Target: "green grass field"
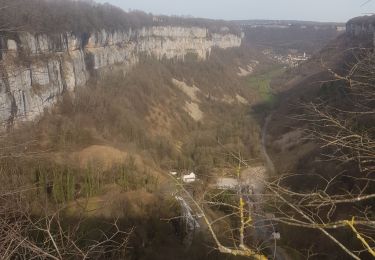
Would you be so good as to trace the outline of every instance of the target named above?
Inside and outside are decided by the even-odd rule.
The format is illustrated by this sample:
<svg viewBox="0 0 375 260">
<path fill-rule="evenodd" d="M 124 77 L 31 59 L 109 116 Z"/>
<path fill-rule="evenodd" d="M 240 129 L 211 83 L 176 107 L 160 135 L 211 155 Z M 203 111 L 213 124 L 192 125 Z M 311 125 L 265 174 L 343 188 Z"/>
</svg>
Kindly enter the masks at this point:
<svg viewBox="0 0 375 260">
<path fill-rule="evenodd" d="M 271 67 L 267 72 L 249 76 L 246 79 L 249 86 L 257 91 L 260 97 L 262 102 L 263 102 L 268 105 L 266 106 L 271 106 L 276 102 L 276 98 L 272 90 L 271 85 L 271 81 L 276 78 L 280 76 L 285 72 L 285 68 L 280 65 L 274 65 L 276 66 Z"/>
</svg>

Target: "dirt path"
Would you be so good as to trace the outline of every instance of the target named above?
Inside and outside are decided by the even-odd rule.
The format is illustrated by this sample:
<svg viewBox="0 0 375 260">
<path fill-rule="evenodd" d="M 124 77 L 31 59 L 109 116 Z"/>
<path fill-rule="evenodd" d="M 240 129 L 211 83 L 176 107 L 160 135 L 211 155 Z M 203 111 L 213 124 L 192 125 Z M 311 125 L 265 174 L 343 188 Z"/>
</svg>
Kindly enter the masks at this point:
<svg viewBox="0 0 375 260">
<path fill-rule="evenodd" d="M 283 248 L 279 247 L 276 242 L 277 241 L 270 238 L 275 230 L 275 226 L 272 220 L 267 219 L 266 215 L 267 215 L 262 206 L 264 203 L 263 201 L 264 185 L 258 185 L 258 189 L 254 189 L 254 195 L 248 198 L 248 204 L 254 202 L 255 208 L 255 213 L 253 217 L 254 221 L 255 231 L 256 236 L 259 240 L 263 240 L 267 244 L 269 249 L 271 250 L 273 259 L 278 260 L 289 260 L 290 258 Z M 267 152 L 266 144 L 267 132 L 269 123 L 272 119 L 273 113 L 271 113 L 266 119 L 262 130 L 261 147 L 261 152 L 263 157 L 265 161 L 265 166 L 267 170 L 262 174 L 255 177 L 257 178 L 261 178 L 256 181 L 265 183 L 267 178 L 267 173 L 269 177 L 270 176 L 274 175 L 276 172 L 274 163 L 270 157 Z"/>
</svg>

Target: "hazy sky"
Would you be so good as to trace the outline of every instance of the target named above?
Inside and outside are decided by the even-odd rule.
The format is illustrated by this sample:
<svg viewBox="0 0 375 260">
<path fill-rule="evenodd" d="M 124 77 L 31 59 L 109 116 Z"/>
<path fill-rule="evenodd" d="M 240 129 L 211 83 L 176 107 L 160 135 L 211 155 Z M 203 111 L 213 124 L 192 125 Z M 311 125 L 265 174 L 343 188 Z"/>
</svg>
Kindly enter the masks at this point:
<svg viewBox="0 0 375 260">
<path fill-rule="evenodd" d="M 132 9 L 142 10 L 156 14 L 179 15 L 191 15 L 197 17 L 201 17 L 223 19 L 289 19 L 319 21 L 333 21 L 344 22 L 353 17 L 369 13 L 375 12 L 375 0 L 365 5 L 362 5 L 368 0 L 95 0 L 98 2 L 108 2 L 114 5 L 121 7 L 125 10 Z"/>
</svg>

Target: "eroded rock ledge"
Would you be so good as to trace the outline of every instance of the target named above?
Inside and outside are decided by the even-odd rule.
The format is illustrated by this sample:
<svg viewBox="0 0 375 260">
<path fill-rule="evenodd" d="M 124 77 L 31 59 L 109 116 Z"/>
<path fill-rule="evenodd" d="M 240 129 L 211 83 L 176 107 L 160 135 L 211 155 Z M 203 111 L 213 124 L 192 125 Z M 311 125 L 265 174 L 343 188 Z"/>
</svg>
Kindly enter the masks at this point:
<svg viewBox="0 0 375 260">
<path fill-rule="evenodd" d="M 73 91 L 78 87 L 85 85 L 91 75 L 99 71 L 110 69 L 115 65 L 120 65 L 125 72 L 138 63 L 141 53 L 159 59 L 178 59 L 183 60 L 186 55 L 190 53 L 196 54 L 199 60 L 207 59 L 214 47 L 223 48 L 240 47 L 242 38 L 231 33 L 221 34 L 210 33 L 206 28 L 190 27 L 157 26 L 138 30 L 120 31 L 102 31 L 91 33 L 83 33 L 79 35 L 71 33 L 67 33 L 54 35 L 32 34 L 26 32 L 3 36 L 0 40 L 1 45 L 0 110 L 0 122 L 6 122 L 10 123 L 33 120 L 47 108 L 54 104 L 64 91 Z"/>
</svg>

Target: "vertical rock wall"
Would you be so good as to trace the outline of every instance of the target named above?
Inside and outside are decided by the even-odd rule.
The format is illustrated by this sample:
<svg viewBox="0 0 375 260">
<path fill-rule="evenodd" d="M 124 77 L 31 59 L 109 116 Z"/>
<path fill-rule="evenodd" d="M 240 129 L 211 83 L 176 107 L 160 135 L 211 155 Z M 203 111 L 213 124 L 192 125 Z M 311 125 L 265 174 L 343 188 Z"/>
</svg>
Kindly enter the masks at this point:
<svg viewBox="0 0 375 260">
<path fill-rule="evenodd" d="M 158 59 L 179 59 L 183 60 L 186 55 L 190 53 L 197 55 L 198 59 L 203 60 L 207 58 L 214 47 L 223 48 L 239 47 L 241 43 L 241 37 L 229 33 L 223 34 L 210 34 L 206 28 L 190 27 L 192 28 L 168 26 L 164 27 L 152 27 L 134 31 L 113 31 L 109 32 L 104 30 L 92 33 L 83 33 L 79 35 L 68 33 L 56 35 L 35 35 L 28 33 L 21 33 L 1 37 L 0 88 L 0 122 L 14 123 L 12 122 L 33 120 L 47 108 L 54 104 L 64 91 L 73 91 L 78 87 L 85 85 L 91 74 L 98 70 L 109 69 L 114 65 L 121 65 L 126 71 L 138 63 L 139 57 L 142 54 L 153 56 Z"/>
</svg>

